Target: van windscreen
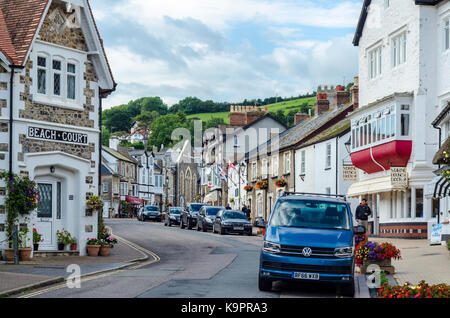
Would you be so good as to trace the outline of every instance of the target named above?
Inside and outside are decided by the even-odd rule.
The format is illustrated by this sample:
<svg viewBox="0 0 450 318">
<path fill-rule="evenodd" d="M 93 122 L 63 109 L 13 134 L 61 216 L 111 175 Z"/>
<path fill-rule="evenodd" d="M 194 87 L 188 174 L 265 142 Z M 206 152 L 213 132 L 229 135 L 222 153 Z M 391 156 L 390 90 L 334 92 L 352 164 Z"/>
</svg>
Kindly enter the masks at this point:
<svg viewBox="0 0 450 318">
<path fill-rule="evenodd" d="M 270 226 L 281 227 L 295 227 L 306 228 L 325 229 L 350 230 L 350 223 L 349 215 L 346 204 L 342 203 L 331 202 L 316 200 L 280 200 L 275 208 L 270 222 Z"/>
</svg>

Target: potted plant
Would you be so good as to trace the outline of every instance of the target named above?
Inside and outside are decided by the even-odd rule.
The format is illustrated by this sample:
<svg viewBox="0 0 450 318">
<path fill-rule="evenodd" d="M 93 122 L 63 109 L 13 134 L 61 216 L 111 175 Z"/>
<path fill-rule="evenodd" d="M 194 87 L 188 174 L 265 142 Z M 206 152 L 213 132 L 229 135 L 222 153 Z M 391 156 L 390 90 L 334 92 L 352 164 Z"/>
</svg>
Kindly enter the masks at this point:
<svg viewBox="0 0 450 318">
<path fill-rule="evenodd" d="M 70 232 L 69 232 L 63 228 L 63 230 L 61 231 L 57 230 L 57 238 L 58 250 L 62 251 L 63 250 L 64 250 L 66 245 L 70 244 L 72 239 Z"/>
<path fill-rule="evenodd" d="M 244 188 L 245 191 L 247 192 L 251 192 L 253 189 L 253 187 L 249 185 L 246 185 Z"/>
<path fill-rule="evenodd" d="M 70 240 L 70 250 L 73 251 L 77 251 L 78 247 L 76 238 L 74 237 L 73 236 Z"/>
<path fill-rule="evenodd" d="M 34 251 L 38 251 L 40 241 L 41 242 L 43 242 L 42 234 L 40 234 L 38 233 L 36 228 L 33 228 L 33 247 Z"/>
<path fill-rule="evenodd" d="M 99 240 L 98 240 L 94 238 L 88 238 L 87 241 L 87 250 L 88 256 L 98 256 L 101 246 Z"/>
<path fill-rule="evenodd" d="M 401 255 L 400 251 L 392 244 L 387 242 L 379 243 L 363 240 L 357 245 L 355 252 L 355 261 L 357 265 L 361 268 L 361 273 L 365 275 L 367 267 L 371 264 L 377 264 L 381 269 L 390 273 L 390 274 L 394 274 L 394 268 L 391 264 L 391 259 L 401 259 Z"/>
<path fill-rule="evenodd" d="M 23 261 L 29 261 L 31 258 L 31 256 L 32 248 L 26 243 L 31 240 L 29 236 L 28 237 L 29 232 L 28 228 L 23 229 L 25 230 L 19 232 L 19 259 Z"/>
<path fill-rule="evenodd" d="M 287 183 L 284 179 L 278 179 L 277 181 L 276 179 L 275 186 L 279 188 L 284 187 L 288 184 Z"/>
</svg>

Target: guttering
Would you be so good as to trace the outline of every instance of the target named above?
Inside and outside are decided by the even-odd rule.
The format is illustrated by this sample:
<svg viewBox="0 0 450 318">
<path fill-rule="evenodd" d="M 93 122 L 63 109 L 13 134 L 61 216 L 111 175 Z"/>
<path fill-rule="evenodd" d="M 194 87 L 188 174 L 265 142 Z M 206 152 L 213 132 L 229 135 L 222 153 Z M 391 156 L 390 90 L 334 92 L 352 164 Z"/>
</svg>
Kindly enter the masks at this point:
<svg viewBox="0 0 450 318">
<path fill-rule="evenodd" d="M 9 106 L 10 110 L 9 123 L 9 149 L 8 147 L 9 153 L 9 173 L 12 178 L 13 170 L 12 164 L 13 162 L 13 121 L 14 89 L 13 91 L 14 83 L 14 74 L 16 69 L 20 70 L 24 69 L 24 66 L 11 64 L 13 65 L 10 65 L 11 74 L 10 79 L 10 95 Z"/>
</svg>

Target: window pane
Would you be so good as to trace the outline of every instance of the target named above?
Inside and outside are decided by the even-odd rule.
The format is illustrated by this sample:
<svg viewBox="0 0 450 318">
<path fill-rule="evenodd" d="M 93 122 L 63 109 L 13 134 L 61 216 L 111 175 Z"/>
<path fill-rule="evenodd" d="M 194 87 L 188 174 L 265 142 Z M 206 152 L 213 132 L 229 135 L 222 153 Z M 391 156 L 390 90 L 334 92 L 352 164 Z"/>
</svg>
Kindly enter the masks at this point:
<svg viewBox="0 0 450 318">
<path fill-rule="evenodd" d="M 38 57 L 38 66 L 45 67 L 46 67 L 46 58 L 44 57 Z"/>
<path fill-rule="evenodd" d="M 378 119 L 377 122 L 377 141 L 380 141 L 381 137 L 381 119 Z"/>
<path fill-rule="evenodd" d="M 61 95 L 60 86 L 60 81 L 61 75 L 59 74 L 54 74 L 54 95 L 60 96 Z"/>
<path fill-rule="evenodd" d="M 409 114 L 401 114 L 401 136 L 408 136 L 409 134 Z"/>
<path fill-rule="evenodd" d="M 52 217 L 52 185 L 50 184 L 38 184 L 39 196 L 39 200 L 37 210 L 37 217 L 40 218 L 48 218 Z"/>
<path fill-rule="evenodd" d="M 68 63 L 67 68 L 67 72 L 71 73 L 75 73 L 75 69 L 76 69 L 74 64 Z"/>
<path fill-rule="evenodd" d="M 53 60 L 53 69 L 56 70 L 61 70 L 61 61 Z"/>
<path fill-rule="evenodd" d="M 372 140 L 374 142 L 376 142 L 376 131 L 377 127 L 376 122 L 375 120 L 372 124 L 372 137 L 373 135 Z"/>
<path fill-rule="evenodd" d="M 368 126 L 368 132 L 367 130 L 368 138 L 368 144 L 372 143 L 371 142 L 371 138 L 372 132 L 371 127 L 371 123 L 369 123 Z"/>
<path fill-rule="evenodd" d="M 57 219 L 61 219 L 61 182 L 57 182 Z"/>
<path fill-rule="evenodd" d="M 423 189 L 416 189 L 416 217 L 418 218 L 423 217 Z"/>
<path fill-rule="evenodd" d="M 381 121 L 381 138 L 382 140 L 386 138 L 386 125 L 385 127 L 386 118 L 382 118 Z"/>
<path fill-rule="evenodd" d="M 395 124 L 396 117 L 394 113 L 392 116 L 391 114 L 391 137 L 394 137 L 395 136 L 396 122 Z"/>
<path fill-rule="evenodd" d="M 46 71 L 41 69 L 38 69 L 38 93 L 43 94 L 47 93 L 46 92 Z"/>
<path fill-rule="evenodd" d="M 67 77 L 67 98 L 71 99 L 75 99 L 75 76 L 69 75 Z"/>
<path fill-rule="evenodd" d="M 387 117 L 386 118 L 386 138 L 389 138 L 391 133 L 390 126 L 390 116 L 389 116 Z"/>
</svg>

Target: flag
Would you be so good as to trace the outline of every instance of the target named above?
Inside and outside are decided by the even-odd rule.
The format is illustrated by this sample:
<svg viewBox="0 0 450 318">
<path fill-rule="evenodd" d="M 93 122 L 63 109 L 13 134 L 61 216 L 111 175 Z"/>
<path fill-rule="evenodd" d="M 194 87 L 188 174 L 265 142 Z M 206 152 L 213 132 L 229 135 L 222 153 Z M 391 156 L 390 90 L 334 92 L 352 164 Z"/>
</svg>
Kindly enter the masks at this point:
<svg viewBox="0 0 450 318">
<path fill-rule="evenodd" d="M 233 169 L 237 171 L 235 167 L 234 166 L 230 160 L 229 163 L 228 169 Z"/>
<path fill-rule="evenodd" d="M 228 176 L 223 169 L 219 166 L 217 166 L 218 173 L 221 178 L 226 181 L 228 181 Z"/>
</svg>

